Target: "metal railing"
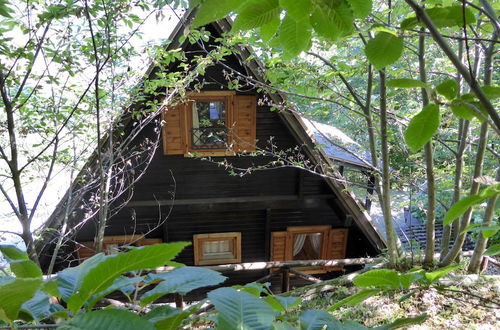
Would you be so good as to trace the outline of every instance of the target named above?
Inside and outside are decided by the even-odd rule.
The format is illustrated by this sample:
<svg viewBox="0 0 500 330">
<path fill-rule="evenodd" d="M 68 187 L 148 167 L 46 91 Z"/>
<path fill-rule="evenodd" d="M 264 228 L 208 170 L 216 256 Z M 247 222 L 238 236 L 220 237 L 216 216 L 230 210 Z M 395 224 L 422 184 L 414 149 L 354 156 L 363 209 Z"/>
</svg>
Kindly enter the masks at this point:
<svg viewBox="0 0 500 330">
<path fill-rule="evenodd" d="M 219 126 L 217 127 L 208 127 L 192 128 L 192 149 L 211 149 L 224 148 L 227 142 L 228 129 L 224 126 Z"/>
</svg>

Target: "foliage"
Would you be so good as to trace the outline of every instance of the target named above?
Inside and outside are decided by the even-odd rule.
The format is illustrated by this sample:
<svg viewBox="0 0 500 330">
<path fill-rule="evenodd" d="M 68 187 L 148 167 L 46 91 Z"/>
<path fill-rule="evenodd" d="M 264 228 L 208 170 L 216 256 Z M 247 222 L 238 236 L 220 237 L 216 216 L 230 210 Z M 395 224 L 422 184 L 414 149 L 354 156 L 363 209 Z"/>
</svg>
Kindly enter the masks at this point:
<svg viewBox="0 0 500 330">
<path fill-rule="evenodd" d="M 170 293 L 185 295 L 194 289 L 221 284 L 226 278 L 218 273 L 208 269 L 192 267 L 185 267 L 172 261 L 187 243 L 159 244 L 137 248 L 131 247 L 129 251 L 107 256 L 99 254 L 84 261 L 81 265 L 63 270 L 57 274 L 55 278 L 43 279 L 40 274 L 31 273 L 32 277 L 0 277 L 0 293 L 4 299 L 0 300 L 0 319 L 13 327 L 20 322 L 32 322 L 36 324 L 60 319 L 60 329 L 108 329 L 113 326 L 122 329 L 176 329 L 192 315 L 199 311 L 203 302 L 181 309 L 165 306 L 151 307 L 150 303 Z M 208 293 L 208 299 L 214 306 L 217 329 L 272 329 L 298 329 L 286 316 L 286 312 L 295 308 L 301 303 L 301 298 L 274 296 L 266 284 L 249 284 L 244 286 L 225 287 L 216 289 Z M 365 328 L 356 322 L 341 323 L 327 312 L 317 310 L 307 310 L 301 313 L 298 328 L 303 329 L 319 329 L 326 325 L 341 329 Z M 139 307 L 135 298 L 131 299 L 130 308 L 126 309 L 109 306 L 103 309 L 94 309 L 95 303 L 110 293 L 124 288 L 133 284 L 133 290 L 141 294 Z M 27 255 L 11 246 L 0 246 L 1 251 L 15 260 L 27 260 Z M 164 265 L 178 267 L 167 273 L 144 275 L 144 271 L 151 270 Z M 393 329 L 414 323 L 421 323 L 420 319 L 399 320 L 384 327 Z M 49 300 L 49 296 L 57 296 L 60 300 L 60 304 Z M 153 289 L 150 284 L 157 284 Z"/>
</svg>

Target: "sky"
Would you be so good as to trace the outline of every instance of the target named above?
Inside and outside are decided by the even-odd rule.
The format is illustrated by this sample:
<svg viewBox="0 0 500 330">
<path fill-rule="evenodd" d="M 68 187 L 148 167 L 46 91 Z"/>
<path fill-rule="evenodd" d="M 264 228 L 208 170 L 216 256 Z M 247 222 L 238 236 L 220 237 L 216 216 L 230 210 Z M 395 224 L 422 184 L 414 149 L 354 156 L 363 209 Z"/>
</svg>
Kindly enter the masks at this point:
<svg viewBox="0 0 500 330">
<path fill-rule="evenodd" d="M 128 65 L 132 67 L 132 70 L 139 72 L 145 72 L 151 60 L 150 58 L 145 59 L 146 55 L 145 49 L 152 45 L 160 45 L 167 39 L 178 21 L 178 16 L 169 9 L 164 9 L 162 20 L 157 20 L 154 15 L 150 15 L 140 29 L 142 32 L 142 38 L 132 38 L 130 42 L 138 52 L 139 56 L 136 56 Z M 42 201 L 39 207 L 32 226 L 32 230 L 38 228 L 50 215 L 61 198 L 62 198 L 70 184 L 70 171 L 68 169 L 60 171 L 55 171 L 55 175 L 49 184 Z M 0 194 L 0 230 L 19 232 L 21 231 L 21 227 L 4 196 Z M 26 194 L 25 199 L 28 201 L 34 201 L 42 183 L 40 182 L 34 182 L 26 187 Z M 0 243 L 15 244 L 23 248 L 22 240 L 16 235 L 0 233 Z M 12 33 L 13 40 L 17 40 L 21 43 L 22 37 L 21 33 L 19 31 Z M 133 13 L 142 18 L 146 16 L 143 12 L 138 10 Z M 5 162 L 0 161 L 0 167 L 8 166 Z"/>
</svg>

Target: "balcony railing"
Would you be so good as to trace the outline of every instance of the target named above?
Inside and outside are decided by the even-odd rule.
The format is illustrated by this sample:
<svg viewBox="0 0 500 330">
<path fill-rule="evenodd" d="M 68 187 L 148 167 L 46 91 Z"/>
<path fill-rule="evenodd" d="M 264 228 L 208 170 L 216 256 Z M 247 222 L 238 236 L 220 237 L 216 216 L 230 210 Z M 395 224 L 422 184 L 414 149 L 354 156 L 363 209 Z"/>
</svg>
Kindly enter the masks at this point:
<svg viewBox="0 0 500 330">
<path fill-rule="evenodd" d="M 192 128 L 192 149 L 217 149 L 224 148 L 227 142 L 227 137 L 228 129 L 224 126 L 219 127 L 208 127 Z"/>
</svg>

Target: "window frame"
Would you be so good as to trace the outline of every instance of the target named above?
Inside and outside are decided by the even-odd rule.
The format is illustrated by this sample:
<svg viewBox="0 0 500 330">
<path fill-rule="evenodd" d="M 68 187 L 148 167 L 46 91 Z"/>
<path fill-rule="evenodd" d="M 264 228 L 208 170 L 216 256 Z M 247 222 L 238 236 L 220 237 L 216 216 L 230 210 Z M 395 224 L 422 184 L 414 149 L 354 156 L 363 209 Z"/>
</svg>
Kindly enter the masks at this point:
<svg viewBox="0 0 500 330">
<path fill-rule="evenodd" d="M 323 259 L 327 259 L 328 254 L 329 238 L 329 233 L 331 229 L 332 229 L 330 225 L 320 225 L 316 226 L 299 226 L 287 227 L 286 247 L 285 252 L 285 258 L 288 260 L 293 261 L 293 255 L 294 241 L 295 235 L 300 234 L 306 234 L 321 233 L 322 237 L 319 260 Z"/>
<path fill-rule="evenodd" d="M 214 265 L 234 263 L 241 263 L 241 232 L 228 232 L 226 233 L 196 234 L 193 237 L 194 265 Z M 223 240 L 232 241 L 233 252 L 232 250 L 233 258 L 229 258 L 225 257 L 221 258 L 216 258 L 204 259 L 203 248 L 203 243 L 213 241 L 225 241 Z"/>
<path fill-rule="evenodd" d="M 193 124 L 192 108 L 194 102 L 224 102 L 225 106 L 225 124 L 227 131 L 227 137 L 226 144 L 230 146 L 233 142 L 231 131 L 231 126 L 234 121 L 234 102 L 233 98 L 237 93 L 234 91 L 202 91 L 198 92 L 191 92 L 187 93 L 188 101 L 186 104 L 186 144 L 188 153 L 208 155 L 214 155 L 223 154 L 221 155 L 233 154 L 226 145 L 221 148 L 208 148 L 204 149 L 197 148 L 193 148 L 193 138 L 192 134 Z"/>
<path fill-rule="evenodd" d="M 275 231 L 271 233 L 270 250 L 271 251 L 270 260 L 275 261 L 293 261 L 294 234 L 323 233 L 320 259 L 339 259 L 333 255 L 340 252 L 341 257 L 345 259 L 348 235 L 348 228 L 333 228 L 329 225 L 318 225 L 316 226 L 288 226 L 285 231 Z M 312 267 L 298 267 L 296 269 L 304 273 L 313 274 L 319 274 L 331 271 L 342 271 L 345 266 L 319 267 Z M 340 236 L 340 240 L 336 239 Z"/>
</svg>

